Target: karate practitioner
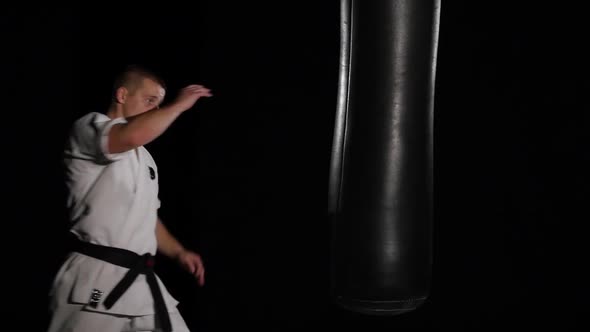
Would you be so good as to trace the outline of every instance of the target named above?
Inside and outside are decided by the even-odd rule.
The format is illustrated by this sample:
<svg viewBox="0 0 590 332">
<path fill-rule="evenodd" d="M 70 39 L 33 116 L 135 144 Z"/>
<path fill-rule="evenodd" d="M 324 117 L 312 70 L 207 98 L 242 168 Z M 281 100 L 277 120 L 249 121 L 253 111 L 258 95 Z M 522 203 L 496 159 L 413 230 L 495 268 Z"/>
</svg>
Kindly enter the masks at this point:
<svg viewBox="0 0 590 332">
<path fill-rule="evenodd" d="M 175 100 L 167 106 L 159 108 L 166 94 L 164 82 L 153 73 L 143 68 L 133 66 L 127 68 L 115 81 L 112 103 L 105 113 L 91 112 L 74 122 L 64 153 L 72 240 L 71 251 L 55 277 L 50 294 L 51 320 L 47 331 L 102 331 L 189 331 L 176 307 L 177 303 L 162 282 L 153 272 L 154 256 L 156 251 L 176 261 L 196 278 L 200 285 L 204 284 L 205 271 L 200 255 L 184 248 L 167 230 L 157 213 L 160 203 L 158 195 L 159 169 L 144 145 L 159 137 L 184 112 L 192 108 L 199 98 L 212 96 L 210 90 L 200 85 L 190 85 L 181 90 Z"/>
</svg>

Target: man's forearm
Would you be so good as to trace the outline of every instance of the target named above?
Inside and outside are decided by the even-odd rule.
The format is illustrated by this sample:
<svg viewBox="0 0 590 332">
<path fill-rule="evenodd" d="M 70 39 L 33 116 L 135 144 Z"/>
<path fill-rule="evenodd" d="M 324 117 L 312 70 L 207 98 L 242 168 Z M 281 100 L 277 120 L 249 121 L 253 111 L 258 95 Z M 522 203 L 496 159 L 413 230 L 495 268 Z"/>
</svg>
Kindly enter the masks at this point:
<svg viewBox="0 0 590 332">
<path fill-rule="evenodd" d="M 177 258 L 179 254 L 185 251 L 185 249 L 173 236 L 167 229 L 160 219 L 158 218 L 156 225 L 156 235 L 158 246 L 158 250 L 164 255 L 173 259 Z"/>
<path fill-rule="evenodd" d="M 149 143 L 164 133 L 170 126 L 182 113 L 182 109 L 173 105 L 163 108 L 150 111 L 131 117 L 127 119 L 128 122 L 121 127 L 122 135 L 127 137 L 133 146 L 142 146 Z"/>
</svg>

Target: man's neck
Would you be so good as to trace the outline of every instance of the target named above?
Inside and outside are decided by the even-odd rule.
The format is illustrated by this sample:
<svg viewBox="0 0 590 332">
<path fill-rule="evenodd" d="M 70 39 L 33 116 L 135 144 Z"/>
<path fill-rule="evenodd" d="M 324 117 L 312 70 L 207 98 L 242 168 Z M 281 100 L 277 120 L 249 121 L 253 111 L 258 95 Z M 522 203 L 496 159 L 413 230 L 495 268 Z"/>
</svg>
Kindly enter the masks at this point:
<svg viewBox="0 0 590 332">
<path fill-rule="evenodd" d="M 123 110 L 121 105 L 116 103 L 113 103 L 109 108 L 108 112 L 106 114 L 108 117 L 112 119 L 124 117 L 124 115 Z"/>
</svg>

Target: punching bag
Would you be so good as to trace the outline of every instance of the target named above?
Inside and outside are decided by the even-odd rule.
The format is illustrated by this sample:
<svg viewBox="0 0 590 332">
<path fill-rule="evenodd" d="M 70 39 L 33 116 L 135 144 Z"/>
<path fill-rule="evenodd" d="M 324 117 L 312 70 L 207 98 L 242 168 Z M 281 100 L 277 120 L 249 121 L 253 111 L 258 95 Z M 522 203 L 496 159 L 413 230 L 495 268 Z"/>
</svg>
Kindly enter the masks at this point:
<svg viewBox="0 0 590 332">
<path fill-rule="evenodd" d="M 414 310 L 427 300 L 430 289 L 433 257 L 432 248 L 433 139 L 434 89 L 440 8 L 440 0 L 386 0 L 380 1 L 342 0 L 341 5 L 341 30 L 339 88 L 330 171 L 329 210 L 332 222 L 331 243 L 331 295 L 337 304 L 347 309 L 365 314 L 394 315 Z"/>
</svg>

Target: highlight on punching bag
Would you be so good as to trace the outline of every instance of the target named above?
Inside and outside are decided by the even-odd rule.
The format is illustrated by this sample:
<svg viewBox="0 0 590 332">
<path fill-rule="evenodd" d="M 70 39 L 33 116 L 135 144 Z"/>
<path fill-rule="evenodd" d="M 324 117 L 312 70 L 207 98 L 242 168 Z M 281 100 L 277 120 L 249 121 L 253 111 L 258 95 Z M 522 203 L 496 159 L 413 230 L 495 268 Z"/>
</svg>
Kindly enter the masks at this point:
<svg viewBox="0 0 590 332">
<path fill-rule="evenodd" d="M 341 5 L 341 43 L 338 99 L 330 173 L 329 210 L 332 219 L 331 260 L 331 295 L 337 304 L 347 309 L 365 314 L 394 315 L 416 310 L 430 295 L 433 255 L 432 251 L 433 143 L 434 89 L 440 10 L 440 0 L 396 0 L 380 1 L 342 0 Z"/>
</svg>

